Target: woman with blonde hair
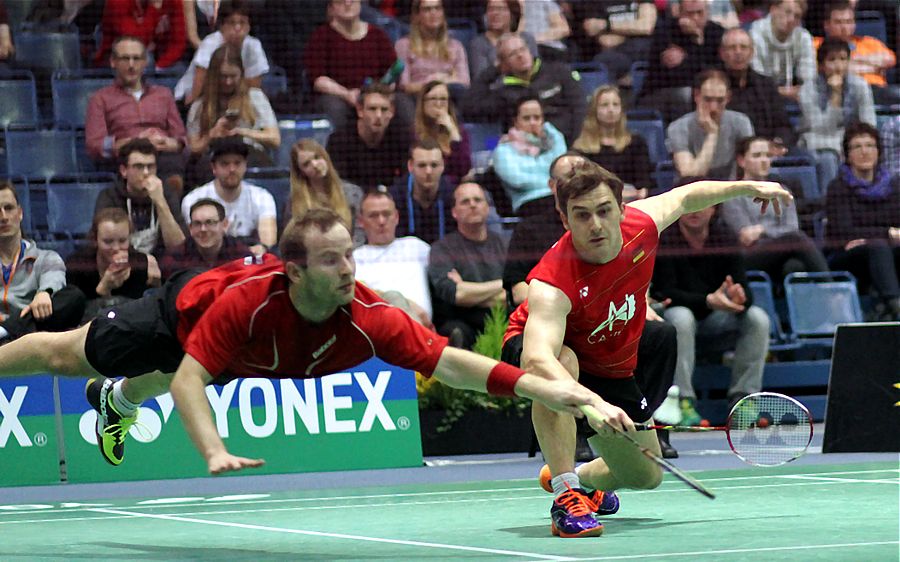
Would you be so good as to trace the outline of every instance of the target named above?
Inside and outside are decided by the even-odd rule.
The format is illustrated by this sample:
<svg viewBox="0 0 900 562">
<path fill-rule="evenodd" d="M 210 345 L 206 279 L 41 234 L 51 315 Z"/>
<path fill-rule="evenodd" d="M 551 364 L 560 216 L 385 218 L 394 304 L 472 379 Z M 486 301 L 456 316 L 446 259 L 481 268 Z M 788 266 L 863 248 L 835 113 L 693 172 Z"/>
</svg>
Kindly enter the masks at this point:
<svg viewBox="0 0 900 562">
<path fill-rule="evenodd" d="M 470 171 L 472 167 L 469 136 L 458 120 L 455 109 L 446 84 L 440 81 L 430 81 L 424 86 L 419 95 L 415 113 L 414 132 L 416 140 L 432 140 L 440 146 L 445 162 L 444 174 L 452 185 L 458 184 L 460 179 Z"/>
<path fill-rule="evenodd" d="M 300 217 L 313 208 L 327 208 L 337 213 L 348 226 L 353 226 L 363 195 L 362 189 L 356 185 L 341 179 L 329 155 L 324 147 L 313 139 L 301 139 L 294 144 L 291 149 L 290 184 L 290 195 L 289 206 L 285 214 L 288 219 L 292 216 Z M 358 225 L 352 229 L 355 246 L 364 243 L 366 238 Z"/>
<path fill-rule="evenodd" d="M 411 11 L 411 23 L 409 35 L 398 40 L 395 45 L 397 56 L 404 61 L 405 67 L 400 79 L 400 88 L 408 94 L 415 95 L 430 81 L 439 80 L 447 84 L 456 84 L 467 88 L 470 84 L 470 78 L 466 51 L 462 44 L 449 36 L 448 27 L 443 8 L 442 0 L 413 0 Z"/>
<path fill-rule="evenodd" d="M 243 79 L 244 69 L 240 50 L 227 44 L 220 47 L 213 53 L 205 79 L 202 97 L 193 102 L 189 111 L 186 125 L 190 149 L 195 161 L 199 160 L 195 167 L 198 183 L 204 183 L 211 178 L 208 159 L 205 155 L 212 139 L 239 135 L 249 147 L 248 167 L 266 167 L 274 164 L 270 151 L 278 148 L 281 141 L 277 120 L 268 98 L 261 89 L 252 87 Z"/>
<path fill-rule="evenodd" d="M 606 85 L 598 88 L 592 96 L 581 133 L 574 143 L 573 148 L 583 153 L 587 158 L 620 177 L 626 185 L 622 197 L 627 201 L 646 197 L 651 183 L 650 175 L 651 165 L 647 143 L 641 136 L 630 132 L 627 127 L 627 119 L 622 104 L 622 98 L 619 90 L 616 86 Z"/>
</svg>

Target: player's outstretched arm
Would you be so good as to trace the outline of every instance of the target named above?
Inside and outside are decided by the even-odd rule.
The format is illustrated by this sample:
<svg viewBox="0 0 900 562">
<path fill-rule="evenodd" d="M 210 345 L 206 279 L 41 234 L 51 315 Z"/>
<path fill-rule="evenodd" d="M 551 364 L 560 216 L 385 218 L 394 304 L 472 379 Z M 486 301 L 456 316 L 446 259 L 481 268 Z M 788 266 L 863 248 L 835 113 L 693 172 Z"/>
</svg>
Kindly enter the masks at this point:
<svg viewBox="0 0 900 562">
<path fill-rule="evenodd" d="M 433 374 L 436 379 L 452 387 L 505 396 L 519 396 L 542 402 L 551 409 L 568 412 L 578 417 L 583 415 L 577 406 L 586 404 L 595 405 L 602 401 L 593 393 L 570 378 L 566 380 L 548 380 L 536 375 L 521 370 L 505 363 L 499 362 L 478 354 L 448 346 L 443 351 Z"/>
<path fill-rule="evenodd" d="M 207 462 L 210 474 L 216 475 L 249 467 L 257 467 L 264 465 L 264 460 L 238 457 L 228 453 L 214 423 L 205 392 L 205 387 L 213 378 L 202 365 L 190 355 L 186 354 L 175 374 L 170 386 L 170 390 L 182 421 L 193 443 Z"/>
<path fill-rule="evenodd" d="M 660 232 L 676 221 L 684 214 L 698 211 L 727 200 L 742 196 L 749 196 L 761 203 L 761 212 L 765 212 L 769 204 L 773 205 L 776 214 L 780 214 L 782 206 L 789 205 L 793 200 L 792 195 L 777 182 L 755 181 L 746 180 L 728 181 L 701 180 L 671 190 L 656 196 L 630 203 L 629 205 L 646 213 L 654 220 Z"/>
</svg>

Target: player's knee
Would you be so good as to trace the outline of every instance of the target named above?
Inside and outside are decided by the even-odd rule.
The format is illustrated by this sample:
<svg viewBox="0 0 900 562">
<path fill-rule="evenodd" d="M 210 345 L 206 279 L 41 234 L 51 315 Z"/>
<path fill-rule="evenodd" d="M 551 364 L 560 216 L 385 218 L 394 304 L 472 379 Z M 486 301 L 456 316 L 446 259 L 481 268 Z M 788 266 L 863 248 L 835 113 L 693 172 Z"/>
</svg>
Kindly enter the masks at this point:
<svg viewBox="0 0 900 562">
<path fill-rule="evenodd" d="M 576 380 L 578 380 L 580 371 L 577 357 L 574 351 L 570 348 L 566 346 L 563 346 L 558 359 L 560 363 L 572 376 Z"/>
<path fill-rule="evenodd" d="M 635 478 L 630 487 L 636 489 L 650 490 L 659 487 L 663 479 L 663 471 L 657 466 L 655 465 L 647 470 L 642 472 L 639 477 Z"/>
</svg>

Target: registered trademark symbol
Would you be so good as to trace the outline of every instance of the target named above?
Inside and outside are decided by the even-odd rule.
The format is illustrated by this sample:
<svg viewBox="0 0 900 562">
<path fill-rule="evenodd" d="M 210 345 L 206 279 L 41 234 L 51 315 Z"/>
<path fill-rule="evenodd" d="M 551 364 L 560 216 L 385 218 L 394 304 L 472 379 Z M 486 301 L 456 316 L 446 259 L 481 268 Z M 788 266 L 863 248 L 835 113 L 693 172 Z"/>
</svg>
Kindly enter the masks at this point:
<svg viewBox="0 0 900 562">
<path fill-rule="evenodd" d="M 412 424 L 407 416 L 402 416 L 397 419 L 397 425 L 399 429 L 404 430 L 408 430 Z"/>
<path fill-rule="evenodd" d="M 47 435 L 42 432 L 37 432 L 33 437 L 33 443 L 37 446 L 42 447 L 46 445 L 48 441 Z"/>
</svg>

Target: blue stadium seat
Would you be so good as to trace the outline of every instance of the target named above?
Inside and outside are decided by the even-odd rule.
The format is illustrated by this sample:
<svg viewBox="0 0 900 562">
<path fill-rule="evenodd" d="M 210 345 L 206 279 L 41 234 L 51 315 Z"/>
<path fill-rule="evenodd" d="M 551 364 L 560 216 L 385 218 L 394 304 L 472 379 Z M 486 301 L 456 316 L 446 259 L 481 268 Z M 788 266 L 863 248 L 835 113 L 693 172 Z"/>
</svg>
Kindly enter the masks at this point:
<svg viewBox="0 0 900 562">
<path fill-rule="evenodd" d="M 171 72 L 169 68 L 158 72 L 145 72 L 145 77 L 150 83 L 166 87 L 173 90 L 184 72 Z"/>
<path fill-rule="evenodd" d="M 855 277 L 847 271 L 834 271 L 823 273 L 791 273 L 784 279 L 784 286 L 789 318 L 793 334 L 804 343 L 830 347 L 835 329 L 838 324 L 863 322 L 863 318 Z"/>
<path fill-rule="evenodd" d="M 469 137 L 472 162 L 474 169 L 482 171 L 488 167 L 492 153 L 503 133 L 502 128 L 497 123 L 463 123 L 463 126 Z"/>
<path fill-rule="evenodd" d="M 79 173 L 75 149 L 75 132 L 72 128 L 56 127 L 49 129 L 41 129 L 31 125 L 22 125 L 13 123 L 6 127 L 5 131 L 7 154 L 7 173 L 15 175 L 20 175 L 30 178 L 46 178 L 53 175 Z"/>
<path fill-rule="evenodd" d="M 875 105 L 876 115 L 876 126 L 879 130 L 891 120 L 900 115 L 900 105 Z"/>
<path fill-rule="evenodd" d="M 269 99 L 271 100 L 279 95 L 289 93 L 288 81 L 285 69 L 279 66 L 271 65 L 268 73 L 263 74 L 261 88 Z"/>
<path fill-rule="evenodd" d="M 16 51 L 16 65 L 34 71 L 51 72 L 64 69 L 78 69 L 82 67 L 79 36 L 77 32 L 53 32 L 24 30 L 18 32 L 15 37 Z"/>
<path fill-rule="evenodd" d="M 283 226 L 285 214 L 290 197 L 290 172 L 289 168 L 273 167 L 275 168 L 249 168 L 245 176 L 245 180 L 250 183 L 263 187 L 269 191 L 273 196 L 275 200 L 279 229 Z"/>
<path fill-rule="evenodd" d="M 580 84 L 587 98 L 590 98 L 595 90 L 601 86 L 612 83 L 607 68 L 604 64 L 593 61 L 589 62 L 580 62 L 572 64 L 573 70 L 577 72 L 580 77 Z"/>
<path fill-rule="evenodd" d="M 0 126 L 5 127 L 11 122 L 36 123 L 39 118 L 35 80 L 31 72 L 22 70 L 0 72 Z"/>
<path fill-rule="evenodd" d="M 379 27 L 387 34 L 393 44 L 402 37 L 408 34 L 409 30 L 408 25 L 375 9 L 365 5 L 360 14 L 361 20 Z"/>
<path fill-rule="evenodd" d="M 794 340 L 793 335 L 784 331 L 781 320 L 776 308 L 771 279 L 766 272 L 757 270 L 748 270 L 746 274 L 748 282 L 748 287 L 751 291 L 753 296 L 753 304 L 765 310 L 770 320 L 770 342 L 769 346 L 771 351 L 784 351 L 798 349 L 801 345 Z"/>
<path fill-rule="evenodd" d="M 877 11 L 864 10 L 856 12 L 856 22 L 855 35 L 860 36 L 869 36 L 874 37 L 887 45 L 887 27 L 884 15 Z"/>
<path fill-rule="evenodd" d="M 281 136 L 281 141 L 276 158 L 276 164 L 289 169 L 291 164 L 290 156 L 292 146 L 299 140 L 305 138 L 312 138 L 324 147 L 327 146 L 328 140 L 334 129 L 326 115 L 309 114 L 307 115 L 283 115 L 278 117 L 278 123 Z"/>
<path fill-rule="evenodd" d="M 662 118 L 649 120 L 635 119 L 629 111 L 628 118 L 628 129 L 634 133 L 641 135 L 647 143 L 648 147 L 651 164 L 655 165 L 659 162 L 669 159 L 669 156 L 665 141 L 665 130 Z"/>
<path fill-rule="evenodd" d="M 112 74 L 107 70 L 96 70 L 74 71 L 62 70 L 54 73 L 51 80 L 51 84 L 53 104 L 53 118 L 58 121 L 66 122 L 76 127 L 84 127 L 89 99 L 96 91 L 112 83 Z"/>
<path fill-rule="evenodd" d="M 666 160 L 657 163 L 655 168 L 656 190 L 651 193 L 652 196 L 670 190 L 674 185 L 677 174 L 674 167 L 674 163 L 670 160 Z"/>
<path fill-rule="evenodd" d="M 448 32 L 451 37 L 458 40 L 467 51 L 470 41 L 478 34 L 477 25 L 472 21 L 466 18 L 447 18 Z"/>
<path fill-rule="evenodd" d="M 818 183 L 815 165 L 803 158 L 787 158 L 773 159 L 771 173 L 785 180 L 793 180 L 801 184 L 802 194 L 795 194 L 807 200 L 814 201 L 820 200 L 825 196 L 824 191 Z"/>
<path fill-rule="evenodd" d="M 116 175 L 109 173 L 100 174 L 83 174 L 68 176 L 55 176 L 46 180 L 47 213 L 47 231 L 51 236 L 75 239 L 85 238 L 91 227 L 96 201 L 100 192 L 114 184 Z"/>
</svg>

